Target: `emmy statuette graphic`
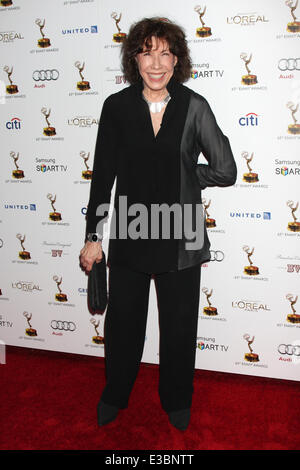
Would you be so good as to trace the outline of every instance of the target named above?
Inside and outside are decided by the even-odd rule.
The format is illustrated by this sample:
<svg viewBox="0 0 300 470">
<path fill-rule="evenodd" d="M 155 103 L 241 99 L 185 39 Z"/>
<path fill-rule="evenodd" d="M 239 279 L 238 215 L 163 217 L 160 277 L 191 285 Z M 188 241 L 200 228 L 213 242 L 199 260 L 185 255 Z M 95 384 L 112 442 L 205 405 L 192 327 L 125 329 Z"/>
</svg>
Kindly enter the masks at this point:
<svg viewBox="0 0 300 470">
<path fill-rule="evenodd" d="M 248 259 L 250 265 L 244 267 L 244 273 L 251 276 L 258 275 L 259 273 L 259 269 L 257 266 L 253 266 L 253 262 L 252 262 L 251 258 L 254 252 L 254 247 L 251 252 L 250 249 L 248 246 L 243 246 L 243 249 L 247 255 Z"/>
<path fill-rule="evenodd" d="M 294 13 L 298 5 L 298 0 L 296 0 L 295 5 L 293 0 L 286 0 L 286 5 L 290 8 L 292 17 L 294 21 L 287 24 L 287 31 L 290 32 L 295 33 L 300 32 L 300 23 L 297 19 Z"/>
<path fill-rule="evenodd" d="M 296 310 L 294 307 L 298 299 L 298 297 L 297 295 L 294 299 L 292 294 L 287 294 L 286 297 L 286 299 L 290 302 L 292 311 L 292 313 L 287 315 L 287 318 L 286 318 L 288 322 L 296 324 L 296 323 L 300 323 L 300 315 L 298 314 L 296 314 Z"/>
<path fill-rule="evenodd" d="M 299 204 L 299 202 L 298 201 L 294 207 L 294 201 L 289 200 L 288 202 L 287 200 L 287 206 L 291 209 L 293 220 L 294 218 L 293 222 L 289 222 L 287 227 L 289 231 L 296 232 L 300 232 L 300 222 L 297 222 L 297 217 L 295 216 L 295 212 L 297 211 Z"/>
<path fill-rule="evenodd" d="M 257 83 L 257 76 L 252 74 L 248 66 L 251 61 L 252 57 L 252 55 L 251 53 L 248 59 L 246 53 L 241 53 L 240 56 L 240 58 L 244 61 L 246 70 L 247 71 L 247 75 L 243 75 L 242 78 L 241 83 L 245 85 L 252 85 Z"/>
<path fill-rule="evenodd" d="M 49 219 L 53 221 L 58 221 L 62 220 L 61 213 L 57 212 L 54 206 L 54 204 L 56 200 L 56 194 L 53 199 L 53 197 L 51 193 L 48 193 L 47 196 L 48 199 L 50 200 L 52 208 L 53 208 L 53 212 L 50 212 L 49 215 Z"/>
<path fill-rule="evenodd" d="M 100 321 L 96 322 L 96 319 L 92 318 L 90 321 L 94 326 L 96 332 L 96 336 L 94 336 L 92 337 L 92 341 L 96 344 L 104 344 L 104 337 L 100 336 L 97 328 L 99 327 Z"/>
<path fill-rule="evenodd" d="M 206 295 L 207 301 L 209 305 L 208 307 L 204 307 L 203 312 L 206 315 L 210 316 L 214 316 L 218 315 L 217 308 L 213 307 L 210 301 L 210 298 L 213 292 L 213 289 L 209 292 L 208 288 L 204 287 L 202 288 L 202 292 Z"/>
<path fill-rule="evenodd" d="M 89 159 L 90 155 L 90 153 L 86 154 L 83 150 L 82 152 L 81 150 L 80 155 L 83 158 L 85 166 L 86 166 L 86 170 L 83 170 L 82 173 L 82 178 L 86 180 L 91 180 L 92 178 L 92 170 L 90 170 L 88 165 L 87 164 L 87 160 Z"/>
<path fill-rule="evenodd" d="M 13 4 L 12 0 L 0 0 L 0 6 L 4 7 L 11 6 Z"/>
<path fill-rule="evenodd" d="M 85 64 L 84 61 L 82 66 L 79 61 L 76 61 L 74 65 L 75 65 L 76 69 L 77 67 L 81 78 L 81 81 L 77 82 L 77 89 L 81 91 L 85 91 L 90 89 L 90 85 L 88 81 L 85 81 L 83 75 L 82 76 L 82 72 L 84 69 Z"/>
<path fill-rule="evenodd" d="M 201 28 L 197 28 L 196 32 L 196 36 L 201 37 L 201 38 L 208 37 L 212 35 L 211 28 L 206 26 L 205 27 L 205 23 L 203 20 L 203 16 L 205 15 L 206 11 L 206 5 L 203 10 L 202 12 L 201 10 L 201 6 L 198 5 L 194 7 L 194 10 L 199 16 L 201 24 L 202 25 Z"/>
<path fill-rule="evenodd" d="M 296 112 L 297 112 L 299 107 L 299 103 L 296 105 L 295 106 L 292 102 L 288 102 L 287 104 L 287 108 L 290 109 L 294 123 L 295 124 L 290 124 L 288 127 L 288 133 L 293 135 L 297 135 L 300 134 L 300 124 L 297 124 L 297 120 L 295 117 Z"/>
<path fill-rule="evenodd" d="M 24 246 L 25 236 L 25 234 L 22 238 L 22 235 L 18 233 L 16 236 L 16 237 L 20 242 L 22 249 L 23 250 L 18 252 L 20 253 L 18 255 L 20 259 L 24 260 L 31 259 L 30 252 L 26 251 Z"/>
<path fill-rule="evenodd" d="M 116 12 L 112 12 L 111 14 L 111 18 L 115 20 L 115 22 L 118 32 L 113 35 L 113 41 L 117 43 L 119 43 L 123 42 L 126 37 L 126 33 L 122 33 L 120 28 L 119 25 L 120 21 L 122 17 L 122 13 L 120 13 L 119 18 Z"/>
<path fill-rule="evenodd" d="M 251 345 L 254 341 L 255 337 L 253 335 L 252 339 L 250 339 L 250 335 L 246 334 L 242 337 L 247 341 L 248 345 L 248 347 L 250 351 L 250 353 L 246 353 L 244 356 L 244 359 L 249 362 L 259 362 L 259 358 L 258 354 L 253 353 L 253 349 L 252 349 Z"/>
<path fill-rule="evenodd" d="M 247 166 L 249 170 L 249 172 L 243 174 L 243 181 L 247 182 L 248 183 L 254 183 L 259 181 L 258 176 L 258 174 L 253 172 L 252 169 L 249 164 L 253 159 L 253 151 L 250 157 L 249 156 L 248 152 L 244 152 L 243 151 L 242 156 L 246 161 Z"/>
<path fill-rule="evenodd" d="M 43 21 L 40 19 L 36 19 L 35 22 L 39 27 L 42 38 L 38 39 L 38 47 L 42 48 L 46 48 L 50 46 L 51 45 L 50 40 L 49 38 L 45 38 L 45 35 L 43 31 L 45 24 L 45 18 Z"/>
<path fill-rule="evenodd" d="M 23 314 L 27 320 L 27 322 L 29 326 L 29 328 L 26 328 L 25 333 L 28 336 L 37 336 L 37 332 L 36 329 L 32 328 L 32 326 L 30 322 L 31 318 L 32 318 L 32 314 L 30 314 L 27 312 L 23 312 Z"/>
<path fill-rule="evenodd" d="M 10 153 L 11 158 L 13 158 L 16 169 L 12 171 L 12 174 L 13 178 L 18 179 L 24 178 L 24 171 L 19 169 L 19 167 L 17 163 L 17 161 L 19 158 L 19 151 L 16 156 L 16 153 L 12 151 Z"/>
<path fill-rule="evenodd" d="M 13 67 L 12 66 L 10 71 L 8 66 L 4 66 L 3 70 L 7 73 L 9 82 L 10 82 L 10 85 L 7 85 L 6 88 L 6 93 L 12 95 L 10 94 L 15 94 L 19 92 L 17 85 L 14 85 L 12 81 L 11 76 L 13 71 Z"/>
<path fill-rule="evenodd" d="M 207 210 L 210 207 L 211 201 L 210 199 L 208 203 L 206 203 L 206 199 L 203 199 L 203 204 L 206 216 L 206 226 L 207 228 L 211 228 L 216 227 L 216 223 L 215 219 L 212 218 L 211 219 Z"/>
<path fill-rule="evenodd" d="M 62 276 L 59 281 L 59 279 L 57 275 L 53 276 L 53 280 L 56 282 L 59 293 L 56 293 L 55 296 L 55 300 L 57 300 L 59 302 L 66 302 L 68 299 L 66 294 L 62 293 L 60 286 L 62 282 Z"/>
<path fill-rule="evenodd" d="M 43 130 L 43 134 L 47 136 L 51 136 L 56 135 L 56 131 L 54 127 L 50 126 L 50 121 L 49 123 L 48 117 L 49 117 L 51 113 L 51 108 L 47 113 L 47 110 L 44 106 L 41 110 L 41 112 L 45 117 L 48 127 L 45 127 Z"/>
</svg>

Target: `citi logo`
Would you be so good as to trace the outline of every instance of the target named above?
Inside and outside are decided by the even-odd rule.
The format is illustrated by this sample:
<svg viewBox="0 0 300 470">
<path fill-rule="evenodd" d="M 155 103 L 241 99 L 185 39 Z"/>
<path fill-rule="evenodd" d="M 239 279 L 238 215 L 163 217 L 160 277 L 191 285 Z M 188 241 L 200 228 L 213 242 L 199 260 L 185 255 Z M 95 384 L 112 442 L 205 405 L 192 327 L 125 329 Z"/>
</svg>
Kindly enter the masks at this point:
<svg viewBox="0 0 300 470">
<path fill-rule="evenodd" d="M 247 126 L 258 126 L 258 114 L 252 112 L 250 113 L 249 113 L 239 119 L 239 125 L 244 127 Z"/>
<path fill-rule="evenodd" d="M 81 293 L 86 294 L 87 294 L 87 288 L 78 288 L 78 291 L 81 295 Z"/>
<path fill-rule="evenodd" d="M 21 119 L 16 117 L 13 117 L 10 121 L 6 122 L 6 128 L 9 130 L 17 130 L 21 129 Z"/>
</svg>

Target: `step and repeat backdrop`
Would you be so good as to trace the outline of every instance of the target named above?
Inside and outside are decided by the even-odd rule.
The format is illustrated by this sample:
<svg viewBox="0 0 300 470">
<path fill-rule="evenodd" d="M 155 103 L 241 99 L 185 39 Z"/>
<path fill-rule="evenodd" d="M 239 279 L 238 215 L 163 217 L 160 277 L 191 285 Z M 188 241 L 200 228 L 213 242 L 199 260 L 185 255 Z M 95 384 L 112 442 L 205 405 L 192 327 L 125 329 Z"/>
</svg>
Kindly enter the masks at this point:
<svg viewBox="0 0 300 470">
<path fill-rule="evenodd" d="M 152 0 L 149 4 L 135 0 L 55 0 L 48 2 L 33 0 L 0 0 L 0 127 L 1 131 L 0 296 L 0 341 L 10 345 L 98 356 L 104 356 L 103 328 L 106 314 L 91 316 L 87 306 L 87 276 L 79 266 L 79 253 L 84 243 L 86 206 L 88 201 L 96 138 L 102 104 L 105 98 L 127 86 L 120 65 L 120 46 L 132 23 L 144 17 L 157 16 L 175 21 L 185 29 L 193 63 L 191 78 L 186 84 L 208 100 L 224 133 L 229 137 L 238 167 L 237 183 L 229 188 L 209 188 L 202 192 L 211 246 L 211 261 L 203 266 L 195 368 L 300 381 L 300 190 L 300 63 L 299 50 L 300 28 L 300 7 L 297 0 L 229 0 L 225 2 L 206 0 L 201 6 L 195 1 Z M 156 293 L 152 279 L 143 362 L 159 363 L 159 336 Z M 103 245 L 107 253 L 109 223 Z M 205 161 L 201 154 L 198 162 Z"/>
</svg>

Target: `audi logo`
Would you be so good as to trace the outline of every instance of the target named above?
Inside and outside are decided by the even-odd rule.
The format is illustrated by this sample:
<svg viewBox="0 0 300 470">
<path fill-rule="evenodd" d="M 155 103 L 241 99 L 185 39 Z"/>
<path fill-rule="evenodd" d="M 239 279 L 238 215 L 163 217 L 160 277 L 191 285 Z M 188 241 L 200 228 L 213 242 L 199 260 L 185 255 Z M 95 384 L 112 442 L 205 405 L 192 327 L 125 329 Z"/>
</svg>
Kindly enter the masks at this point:
<svg viewBox="0 0 300 470">
<path fill-rule="evenodd" d="M 57 320 L 52 320 L 51 323 L 51 327 L 56 330 L 73 331 L 75 331 L 76 327 L 76 326 L 73 322 Z"/>
<path fill-rule="evenodd" d="M 281 354 L 285 355 L 285 354 L 289 355 L 300 356 L 300 345 L 292 345 L 280 344 L 278 348 L 278 352 Z"/>
<path fill-rule="evenodd" d="M 280 59 L 278 63 L 278 66 L 279 70 L 283 71 L 287 71 L 300 70 L 300 58 L 290 58 L 288 59 Z"/>
<path fill-rule="evenodd" d="M 223 252 L 218 250 L 214 251 L 215 250 L 210 250 L 210 253 L 211 257 L 210 261 L 215 261 L 219 262 L 223 261 L 225 256 Z"/>
<path fill-rule="evenodd" d="M 59 74 L 58 70 L 54 69 L 50 70 L 36 70 L 34 71 L 32 76 L 35 81 L 44 81 L 57 80 L 59 76 Z"/>
</svg>

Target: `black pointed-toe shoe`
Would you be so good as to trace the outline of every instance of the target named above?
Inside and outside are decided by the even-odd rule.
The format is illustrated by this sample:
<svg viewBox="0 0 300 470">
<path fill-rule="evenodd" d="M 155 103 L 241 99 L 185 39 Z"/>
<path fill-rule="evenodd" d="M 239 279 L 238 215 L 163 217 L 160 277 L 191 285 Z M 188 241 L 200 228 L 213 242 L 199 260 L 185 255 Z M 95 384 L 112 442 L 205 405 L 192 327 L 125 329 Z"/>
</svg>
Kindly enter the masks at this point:
<svg viewBox="0 0 300 470">
<path fill-rule="evenodd" d="M 185 409 L 177 411 L 169 412 L 168 415 L 170 423 L 178 429 L 183 431 L 186 430 L 189 424 L 190 418 L 190 408 L 186 409 Z"/>
<path fill-rule="evenodd" d="M 98 426 L 102 426 L 111 422 L 116 418 L 118 414 L 119 408 L 111 405 L 105 404 L 101 399 L 97 406 L 97 410 Z"/>
</svg>

